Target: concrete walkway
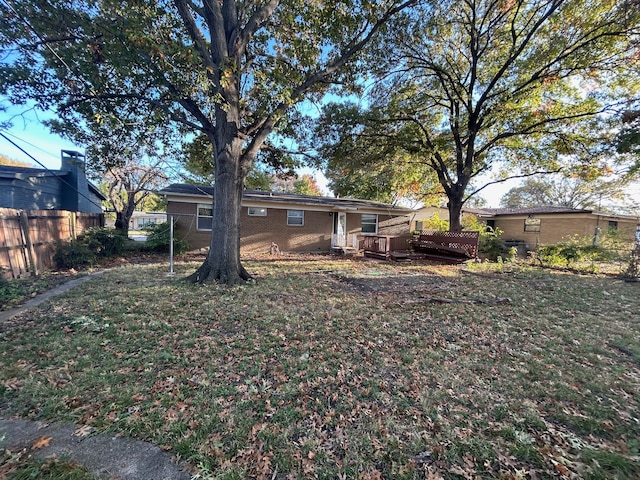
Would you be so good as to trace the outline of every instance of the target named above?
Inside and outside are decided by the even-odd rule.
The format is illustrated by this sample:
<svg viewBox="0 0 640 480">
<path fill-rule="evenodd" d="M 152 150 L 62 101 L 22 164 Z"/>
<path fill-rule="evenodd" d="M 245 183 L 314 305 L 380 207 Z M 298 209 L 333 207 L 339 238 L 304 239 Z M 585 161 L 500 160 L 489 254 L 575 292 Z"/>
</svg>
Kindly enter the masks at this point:
<svg viewBox="0 0 640 480">
<path fill-rule="evenodd" d="M 34 455 L 40 458 L 46 458 L 53 455 L 70 459 L 83 465 L 93 473 L 101 478 L 115 480 L 188 480 L 192 477 L 172 461 L 170 454 L 150 443 L 105 433 L 86 435 L 87 431 L 78 425 L 51 423 L 18 419 L 14 420 L 0 418 L 0 449 L 17 450 L 31 447 L 35 441 L 43 437 L 51 440 L 43 442 L 47 445 L 34 451 Z M 88 281 L 105 272 L 99 271 L 70 281 L 31 299 L 21 306 L 14 309 L 0 312 L 0 322 L 5 322 L 30 308 L 35 307 L 56 296 Z"/>
<path fill-rule="evenodd" d="M 115 480 L 189 480 L 191 476 L 173 462 L 168 454 L 156 446 L 146 442 L 104 433 L 84 436 L 84 431 L 76 425 L 66 424 L 49 424 L 37 421 L 0 419 L 0 448 L 15 451 L 31 447 L 35 441 L 44 438 L 43 444 L 47 445 L 33 451 L 36 457 L 45 458 L 52 456 L 65 457 L 83 465 L 90 471 L 101 478 Z"/>
<path fill-rule="evenodd" d="M 102 274 L 107 270 L 100 270 L 91 273 L 85 276 L 79 277 L 62 284 L 54 288 L 36 296 L 30 299 L 20 306 L 12 309 L 0 312 L 0 322 L 6 321 L 29 309 L 37 306 L 62 293 L 67 291 L 92 279 Z"/>
</svg>

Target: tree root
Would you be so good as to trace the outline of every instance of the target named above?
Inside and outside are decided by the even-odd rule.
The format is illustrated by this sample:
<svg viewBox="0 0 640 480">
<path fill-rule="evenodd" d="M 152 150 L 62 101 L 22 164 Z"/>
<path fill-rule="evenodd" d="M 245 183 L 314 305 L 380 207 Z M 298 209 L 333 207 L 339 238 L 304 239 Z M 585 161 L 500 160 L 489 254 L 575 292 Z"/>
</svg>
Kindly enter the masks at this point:
<svg viewBox="0 0 640 480">
<path fill-rule="evenodd" d="M 225 284 L 229 286 L 243 284 L 253 278 L 242 265 L 239 265 L 238 272 L 229 272 L 228 270 L 214 269 L 208 264 L 207 259 L 194 273 L 193 273 L 184 278 L 183 280 L 189 283 L 196 284 L 205 284 L 212 283 Z"/>
</svg>

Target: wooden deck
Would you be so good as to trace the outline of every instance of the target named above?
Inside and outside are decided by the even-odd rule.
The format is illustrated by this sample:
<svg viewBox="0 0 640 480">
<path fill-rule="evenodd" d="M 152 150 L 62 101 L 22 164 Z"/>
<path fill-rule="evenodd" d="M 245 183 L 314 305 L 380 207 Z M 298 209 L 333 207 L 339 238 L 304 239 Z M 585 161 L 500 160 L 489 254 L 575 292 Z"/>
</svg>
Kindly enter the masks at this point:
<svg viewBox="0 0 640 480">
<path fill-rule="evenodd" d="M 411 238 L 407 237 L 377 236 L 368 236 L 364 238 L 364 255 L 368 257 L 399 261 L 408 261 L 422 259 L 428 259 L 446 263 L 461 263 L 477 257 L 478 249 L 479 232 L 474 231 L 452 232 L 443 232 L 423 231 L 418 235 Z"/>
</svg>

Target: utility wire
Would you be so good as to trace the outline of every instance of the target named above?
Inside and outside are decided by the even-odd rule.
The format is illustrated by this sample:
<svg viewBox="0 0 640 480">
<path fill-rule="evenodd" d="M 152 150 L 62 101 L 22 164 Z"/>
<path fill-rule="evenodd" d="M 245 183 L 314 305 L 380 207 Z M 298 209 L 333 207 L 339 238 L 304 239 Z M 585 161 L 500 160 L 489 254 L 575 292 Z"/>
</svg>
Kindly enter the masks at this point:
<svg viewBox="0 0 640 480">
<path fill-rule="evenodd" d="M 88 88 L 93 95 L 95 92 L 91 83 L 73 70 L 65 61 L 51 46 L 46 40 L 27 19 L 16 10 L 11 0 L 2 0 L 3 3 L 23 22 L 25 26 L 35 34 L 42 43 L 61 64 L 74 76 L 80 79 Z"/>
<path fill-rule="evenodd" d="M 74 76 L 78 78 L 88 87 L 90 92 L 94 93 L 93 87 L 82 75 L 78 75 L 58 54 L 46 40 L 25 17 L 20 14 L 14 7 L 11 0 L 1 0 L 24 24 L 30 30 L 37 36 L 44 45 L 61 64 Z M 183 179 L 187 178 L 184 173 L 180 172 L 166 161 L 164 163 L 180 177 Z M 211 196 L 208 192 L 204 191 L 200 186 L 196 185 L 195 186 L 199 192 L 206 196 Z M 21 150 L 31 158 L 34 158 L 8 139 L 5 135 L 1 135 L 7 140 Z M 41 163 L 34 159 L 39 165 L 43 165 Z"/>
<path fill-rule="evenodd" d="M 31 147 L 38 150 L 44 154 L 55 159 L 60 160 L 59 155 L 53 153 L 23 139 L 11 132 L 3 129 L 4 134 L 8 135 L 12 137 L 18 141 Z"/>
<path fill-rule="evenodd" d="M 68 186 L 77 193 L 84 198 L 94 205 L 98 207 L 102 210 L 102 205 L 97 203 L 92 199 L 88 197 L 81 192 L 77 190 L 77 188 L 66 180 L 63 176 L 58 174 L 54 171 L 50 169 L 25 150 L 19 145 L 5 135 L 3 131 L 0 131 L 0 136 L 17 148 L 26 155 L 32 160 L 39 165 L 46 171 L 52 174 L 62 182 Z"/>
</svg>

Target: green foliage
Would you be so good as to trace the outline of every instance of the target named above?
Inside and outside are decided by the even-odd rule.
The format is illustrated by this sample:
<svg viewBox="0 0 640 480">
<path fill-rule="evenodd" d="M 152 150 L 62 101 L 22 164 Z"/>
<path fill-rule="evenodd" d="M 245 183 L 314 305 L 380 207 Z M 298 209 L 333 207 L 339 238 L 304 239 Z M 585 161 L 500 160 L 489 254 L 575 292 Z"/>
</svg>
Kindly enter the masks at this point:
<svg viewBox="0 0 640 480">
<path fill-rule="evenodd" d="M 491 261 L 496 261 L 500 262 L 505 261 L 509 262 L 514 261 L 517 257 L 517 249 L 514 247 L 507 247 L 501 237 L 504 232 L 498 228 L 494 229 L 490 227 L 485 227 L 485 229 L 481 231 L 478 248 L 479 255 Z"/>
<path fill-rule="evenodd" d="M 616 241 L 617 234 L 612 232 L 608 235 L 605 235 L 599 244 L 594 245 L 592 239 L 584 237 L 574 236 L 562 242 L 554 244 L 544 244 L 538 245 L 535 254 L 536 260 L 543 266 L 567 268 L 573 267 L 579 264 L 587 264 L 592 271 L 596 271 L 597 268 L 594 262 L 609 262 L 621 259 L 621 252 L 614 248 L 620 244 Z"/>
<path fill-rule="evenodd" d="M 12 302 L 21 298 L 24 293 L 23 288 L 21 288 L 21 284 L 15 281 L 5 279 L 4 277 L 0 275 L 0 306 L 6 305 Z M 1 268 L 0 273 L 2 273 Z"/>
<path fill-rule="evenodd" d="M 98 227 L 88 229 L 75 240 L 59 244 L 54 255 L 54 259 L 58 268 L 75 268 L 95 264 L 99 258 L 103 258 L 121 255 L 125 252 L 126 248 L 127 238 L 121 234 L 118 230 L 112 228 Z"/>
<path fill-rule="evenodd" d="M 434 213 L 433 215 L 426 220 L 422 221 L 424 230 L 445 231 L 449 231 L 449 221 L 440 217 L 438 213 Z"/>
<path fill-rule="evenodd" d="M 293 182 L 293 186 L 294 192 L 302 195 L 321 196 L 322 194 L 318 185 L 315 179 L 309 175 L 304 175 Z"/>
<path fill-rule="evenodd" d="M 640 281 L 640 252 L 635 250 L 631 253 L 628 265 L 623 274 L 624 278 L 629 281 Z"/>
<path fill-rule="evenodd" d="M 150 224 L 145 226 L 144 230 L 147 234 L 147 239 L 145 243 L 145 247 L 150 250 L 156 252 L 169 252 L 170 248 L 170 223 L 168 222 L 157 224 Z M 189 250 L 189 245 L 185 240 L 177 238 L 174 230 L 174 253 L 178 254 L 183 253 Z"/>
<path fill-rule="evenodd" d="M 385 116 L 391 113 L 376 109 L 362 110 L 358 105 L 348 104 L 327 104 L 306 141 L 309 149 L 317 149 L 319 155 L 314 164 L 323 170 L 329 181 L 329 188 L 337 195 L 392 203 L 400 198 L 418 200 L 443 196 L 433 171 L 424 161 L 420 152 L 409 151 L 405 142 L 409 142 L 406 135 L 387 135 L 385 129 L 394 129 Z"/>
<path fill-rule="evenodd" d="M 105 227 L 94 227 L 86 230 L 83 234 L 78 237 L 78 241 L 85 246 L 98 257 L 108 257 L 122 255 L 125 251 L 127 239 L 120 231 L 113 228 Z"/>
<path fill-rule="evenodd" d="M 88 246 L 79 240 L 72 240 L 72 241 L 58 244 L 54 255 L 54 259 L 58 268 L 65 269 L 76 268 L 93 265 L 97 259 L 96 254 L 90 250 Z"/>
<path fill-rule="evenodd" d="M 616 139 L 616 148 L 621 153 L 627 153 L 635 155 L 636 157 L 640 156 L 640 110 L 627 110 L 622 116 L 622 124 L 623 126 Z M 636 159 L 636 169 L 640 169 L 640 160 Z"/>
</svg>

